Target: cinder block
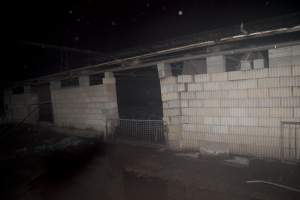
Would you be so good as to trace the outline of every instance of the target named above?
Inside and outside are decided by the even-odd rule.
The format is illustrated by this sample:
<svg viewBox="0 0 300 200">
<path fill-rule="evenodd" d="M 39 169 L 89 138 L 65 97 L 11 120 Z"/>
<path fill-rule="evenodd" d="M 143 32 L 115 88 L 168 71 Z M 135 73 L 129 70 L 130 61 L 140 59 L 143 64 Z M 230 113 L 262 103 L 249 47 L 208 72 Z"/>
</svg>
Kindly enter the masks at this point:
<svg viewBox="0 0 300 200">
<path fill-rule="evenodd" d="M 163 78 L 165 77 L 172 76 L 171 67 L 169 64 L 163 63 L 158 63 L 157 65 L 159 76 L 159 78 Z"/>
<path fill-rule="evenodd" d="M 217 56 L 211 56 L 206 58 L 207 66 L 207 71 L 208 73 L 212 73 L 225 72 L 226 67 L 225 62 L 225 56 L 221 55 Z"/>
<path fill-rule="evenodd" d="M 184 107 L 188 107 L 189 105 L 188 104 L 188 100 L 185 100 L 181 99 L 180 101 L 182 109 Z"/>
<path fill-rule="evenodd" d="M 288 56 L 292 56 L 292 46 L 287 46 L 289 47 L 282 47 L 278 48 L 270 49 L 268 51 L 269 58 L 275 58 Z"/>
<path fill-rule="evenodd" d="M 247 90 L 229 90 L 228 92 L 228 96 L 231 98 L 247 98 Z"/>
<path fill-rule="evenodd" d="M 265 67 L 264 63 L 265 65 L 264 60 L 265 59 L 254 59 L 253 62 L 253 68 L 256 69 L 262 69 Z"/>
<path fill-rule="evenodd" d="M 280 87 L 280 78 L 276 77 L 274 78 L 268 78 L 258 79 L 258 87 L 261 88 L 267 88 Z"/>
<path fill-rule="evenodd" d="M 269 88 L 269 93 L 270 97 L 287 97 L 292 96 L 292 88 L 290 87 L 287 87 L 283 88 Z"/>
<path fill-rule="evenodd" d="M 299 97 L 300 95 L 300 87 L 293 87 L 293 96 Z"/>
<path fill-rule="evenodd" d="M 291 66 L 286 66 L 284 67 L 279 67 L 269 68 L 269 77 L 277 77 L 288 76 L 292 76 L 292 70 Z"/>
<path fill-rule="evenodd" d="M 300 98 L 298 97 L 284 97 L 282 98 L 281 99 L 281 106 L 284 107 L 300 107 Z"/>
<path fill-rule="evenodd" d="M 188 86 L 188 91 L 199 91 L 203 90 L 203 84 L 201 83 L 190 83 L 186 86 Z"/>
<path fill-rule="evenodd" d="M 203 83 L 203 86 L 204 90 L 220 90 L 221 89 L 220 84 L 219 82 L 206 82 L 208 83 Z"/>
<path fill-rule="evenodd" d="M 228 73 L 227 72 L 224 72 L 220 73 L 213 73 L 209 74 L 210 76 L 210 80 L 213 81 L 226 81 L 228 80 L 227 75 L 228 77 Z"/>
<path fill-rule="evenodd" d="M 270 58 L 269 59 L 269 68 L 285 67 L 289 67 L 292 66 L 292 58 L 294 57 L 290 56 L 284 56 L 286 57 Z"/>
<path fill-rule="evenodd" d="M 294 117 L 299 118 L 300 118 L 300 108 L 294 108 Z"/>
<path fill-rule="evenodd" d="M 269 75 L 269 69 L 267 68 L 263 68 L 265 69 L 255 69 L 248 72 L 249 73 L 253 73 L 254 75 L 250 77 L 257 78 L 267 78 Z"/>
<path fill-rule="evenodd" d="M 220 89 L 223 90 L 227 90 L 238 89 L 238 81 L 225 81 L 227 82 L 222 82 L 222 84 L 220 84 Z"/>
<path fill-rule="evenodd" d="M 189 100 L 188 102 L 188 106 L 191 107 L 203 107 L 203 100 Z"/>
<path fill-rule="evenodd" d="M 170 84 L 176 84 L 177 82 L 177 77 L 173 76 L 169 76 L 171 77 L 167 77 L 160 79 L 160 81 L 161 85 Z"/>
<path fill-rule="evenodd" d="M 270 111 L 270 116 L 273 117 L 293 117 L 293 109 L 291 108 L 271 108 Z"/>
<path fill-rule="evenodd" d="M 230 71 L 232 72 L 228 72 L 228 80 L 239 80 L 246 79 L 248 78 L 246 72 L 242 71 Z"/>
<path fill-rule="evenodd" d="M 180 95 L 181 95 L 181 99 L 194 99 L 195 97 L 195 92 L 181 92 Z"/>
<path fill-rule="evenodd" d="M 170 93 L 162 94 L 162 101 L 167 101 L 179 99 L 179 94 L 176 92 L 172 92 L 174 93 Z"/>
<path fill-rule="evenodd" d="M 115 78 L 103 78 L 103 84 L 115 84 L 116 82 Z"/>
<path fill-rule="evenodd" d="M 191 75 L 180 75 L 176 78 L 178 78 L 178 82 L 181 83 L 189 83 L 193 82 L 193 76 Z"/>
<path fill-rule="evenodd" d="M 280 77 L 280 86 L 283 87 L 296 86 L 300 86 L 300 76 L 295 76 L 297 77 Z"/>
<path fill-rule="evenodd" d="M 247 60 L 241 60 L 241 64 L 240 62 L 241 66 L 241 71 L 244 71 L 251 70 L 252 66 L 251 68 L 251 62 Z"/>
<path fill-rule="evenodd" d="M 204 117 L 204 124 L 209 125 L 219 125 L 220 123 L 220 118 L 216 117 Z"/>
<path fill-rule="evenodd" d="M 186 91 L 186 84 L 177 84 L 177 87 L 179 92 L 183 92 Z"/>
<path fill-rule="evenodd" d="M 220 107 L 220 101 L 217 99 L 205 99 L 207 100 L 203 100 L 203 107 Z"/>
<path fill-rule="evenodd" d="M 268 97 L 269 93 L 268 95 L 268 89 L 266 88 L 262 88 L 260 89 L 249 89 L 247 90 L 247 94 L 248 98 L 257 98 Z"/>
<path fill-rule="evenodd" d="M 300 66 L 293 66 L 292 71 L 292 75 L 295 76 L 300 76 Z"/>
<path fill-rule="evenodd" d="M 181 103 L 180 100 L 171 100 L 173 101 L 168 101 L 168 108 L 177 108 L 181 107 Z"/>
<path fill-rule="evenodd" d="M 253 88 L 257 88 L 257 80 L 239 80 L 241 81 L 237 81 L 237 85 L 238 89 L 244 89 Z"/>
<path fill-rule="evenodd" d="M 208 82 L 209 80 L 209 75 L 207 74 L 198 74 L 194 76 L 195 80 L 195 82 Z"/>
<path fill-rule="evenodd" d="M 177 84 L 163 84 L 165 85 L 161 85 L 161 93 L 164 93 L 177 92 Z"/>
<path fill-rule="evenodd" d="M 267 107 L 265 108 L 280 107 L 281 105 L 281 103 L 280 98 L 258 98 L 260 99 L 255 99 L 256 101 L 256 106 L 260 108 L 262 108 Z"/>
</svg>

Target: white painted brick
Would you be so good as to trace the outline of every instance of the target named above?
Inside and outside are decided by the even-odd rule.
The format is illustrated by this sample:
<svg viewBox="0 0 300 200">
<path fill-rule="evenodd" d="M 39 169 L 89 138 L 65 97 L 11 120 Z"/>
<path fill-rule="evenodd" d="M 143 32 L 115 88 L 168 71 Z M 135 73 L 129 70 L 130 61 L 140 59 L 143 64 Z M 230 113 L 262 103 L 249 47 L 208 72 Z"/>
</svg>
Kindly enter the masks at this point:
<svg viewBox="0 0 300 200">
<path fill-rule="evenodd" d="M 189 100 L 188 102 L 188 106 L 191 107 L 202 107 L 203 105 L 203 100 Z"/>
<path fill-rule="evenodd" d="M 293 87 L 293 96 L 300 96 L 300 87 Z"/>
<path fill-rule="evenodd" d="M 180 95 L 181 95 L 181 99 L 194 99 L 195 97 L 195 92 L 181 92 Z"/>
<path fill-rule="evenodd" d="M 198 74 L 194 76 L 195 80 L 195 82 L 205 82 L 209 81 L 209 75 L 207 74 Z"/>
<path fill-rule="evenodd" d="M 268 89 L 266 88 L 263 88 L 259 89 L 249 89 L 247 90 L 247 94 L 249 98 L 257 98 L 264 97 L 268 97 Z"/>
<path fill-rule="evenodd" d="M 287 97 L 292 96 L 292 89 L 291 87 L 288 87 L 284 88 L 269 88 L 269 93 L 270 97 Z"/>
<path fill-rule="evenodd" d="M 204 90 L 220 90 L 221 89 L 220 84 L 219 82 L 206 82 L 208 83 L 203 83 Z"/>
<path fill-rule="evenodd" d="M 257 88 L 257 80 L 239 80 L 241 81 L 237 81 L 238 90 L 239 89 L 244 89 L 253 88 Z"/>
<path fill-rule="evenodd" d="M 268 78 L 258 79 L 258 87 L 261 88 L 267 88 L 280 87 L 280 78 L 276 77 L 272 78 Z"/>
<path fill-rule="evenodd" d="M 178 82 L 181 83 L 188 83 L 193 82 L 193 76 L 191 75 L 180 75 L 176 78 L 178 78 Z"/>
<path fill-rule="evenodd" d="M 201 83 L 189 83 L 188 86 L 188 91 L 199 91 L 203 90 L 203 84 Z"/>
<path fill-rule="evenodd" d="M 281 98 L 281 106 L 284 107 L 300 107 L 300 97 L 285 97 Z"/>
<path fill-rule="evenodd" d="M 224 73 L 213 73 L 209 74 L 210 76 L 210 80 L 213 81 L 224 81 L 228 80 L 227 76 L 228 78 L 228 73 L 226 72 L 222 72 Z"/>
<path fill-rule="evenodd" d="M 293 66 L 292 71 L 292 75 L 295 76 L 300 76 L 300 66 Z"/>
<path fill-rule="evenodd" d="M 286 66 L 284 67 L 279 67 L 269 68 L 269 77 L 277 77 L 288 76 L 292 76 L 292 70 L 291 66 Z"/>
<path fill-rule="evenodd" d="M 270 111 L 270 116 L 273 117 L 292 117 L 293 115 L 293 109 L 291 108 L 271 108 Z"/>
<path fill-rule="evenodd" d="M 280 85 L 281 87 L 296 86 L 300 86 L 300 76 L 295 76 L 297 77 L 280 77 Z"/>
<path fill-rule="evenodd" d="M 294 108 L 294 117 L 300 118 L 300 108 Z"/>
</svg>

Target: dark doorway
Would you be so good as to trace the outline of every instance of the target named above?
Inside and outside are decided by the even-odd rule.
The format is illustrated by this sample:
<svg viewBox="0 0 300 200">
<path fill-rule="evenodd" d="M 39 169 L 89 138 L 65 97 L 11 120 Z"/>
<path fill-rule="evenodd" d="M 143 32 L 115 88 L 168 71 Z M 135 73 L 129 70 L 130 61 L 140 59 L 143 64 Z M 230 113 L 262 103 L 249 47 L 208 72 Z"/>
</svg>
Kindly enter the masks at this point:
<svg viewBox="0 0 300 200">
<path fill-rule="evenodd" d="M 158 120 L 162 119 L 163 115 L 162 110 L 162 104 L 160 87 L 160 83 L 158 75 L 157 67 L 149 67 L 141 69 L 129 70 L 115 73 L 116 78 L 116 82 L 118 103 L 119 114 L 120 118 L 125 119 L 153 119 Z"/>
<path fill-rule="evenodd" d="M 49 84 L 43 84 L 36 87 L 39 101 L 39 121 L 53 122 L 53 116 L 51 98 L 50 89 Z"/>
</svg>

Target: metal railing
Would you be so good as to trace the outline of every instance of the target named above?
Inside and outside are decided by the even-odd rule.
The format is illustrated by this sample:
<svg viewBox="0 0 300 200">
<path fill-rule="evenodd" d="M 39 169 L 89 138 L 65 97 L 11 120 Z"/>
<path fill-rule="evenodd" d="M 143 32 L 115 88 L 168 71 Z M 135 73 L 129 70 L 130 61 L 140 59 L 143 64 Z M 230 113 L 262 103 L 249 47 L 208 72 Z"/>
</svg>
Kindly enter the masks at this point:
<svg viewBox="0 0 300 200">
<path fill-rule="evenodd" d="M 145 143 L 150 144 L 165 144 L 167 140 L 167 134 L 165 130 L 163 120 L 152 120 L 132 119 L 110 119 L 106 121 L 106 139 L 115 140 L 125 140 L 129 141 Z"/>
</svg>

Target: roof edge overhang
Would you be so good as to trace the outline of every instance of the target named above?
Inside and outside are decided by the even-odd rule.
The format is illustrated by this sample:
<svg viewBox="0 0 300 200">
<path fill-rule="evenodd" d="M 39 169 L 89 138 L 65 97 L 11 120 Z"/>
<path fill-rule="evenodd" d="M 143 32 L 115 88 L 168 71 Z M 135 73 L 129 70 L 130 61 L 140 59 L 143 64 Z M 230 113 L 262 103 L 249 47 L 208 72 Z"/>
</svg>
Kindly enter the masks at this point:
<svg viewBox="0 0 300 200">
<path fill-rule="evenodd" d="M 241 48 L 237 48 L 233 50 L 226 50 L 200 54 L 196 55 L 190 55 L 186 56 L 182 55 L 169 58 L 161 58 L 164 56 L 176 53 L 184 53 L 185 51 L 197 49 L 202 48 L 206 48 L 223 44 L 227 44 L 237 42 L 253 39 L 279 35 L 284 34 L 300 32 L 300 25 L 291 27 L 268 30 L 246 34 L 234 35 L 230 37 L 219 38 L 219 39 L 201 42 L 197 42 L 172 48 L 156 51 L 149 53 L 118 59 L 108 61 L 94 65 L 85 66 L 78 68 L 62 72 L 60 72 L 23 81 L 16 83 L 15 86 L 21 85 L 34 84 L 39 84 L 46 83 L 50 81 L 60 79 L 82 75 L 89 75 L 103 72 L 112 71 L 118 71 L 147 67 L 155 65 L 160 62 L 169 63 L 182 61 L 200 58 L 203 58 L 214 55 L 227 55 L 252 51 L 266 50 L 278 47 L 284 47 L 297 44 L 300 44 L 300 40 L 298 40 L 291 42 L 274 43 L 270 45 L 263 45 L 252 47 Z"/>
</svg>

